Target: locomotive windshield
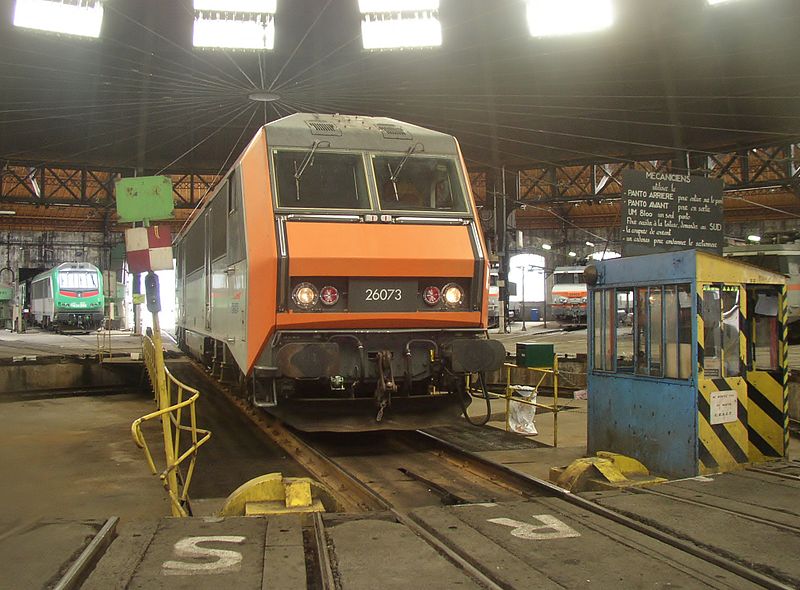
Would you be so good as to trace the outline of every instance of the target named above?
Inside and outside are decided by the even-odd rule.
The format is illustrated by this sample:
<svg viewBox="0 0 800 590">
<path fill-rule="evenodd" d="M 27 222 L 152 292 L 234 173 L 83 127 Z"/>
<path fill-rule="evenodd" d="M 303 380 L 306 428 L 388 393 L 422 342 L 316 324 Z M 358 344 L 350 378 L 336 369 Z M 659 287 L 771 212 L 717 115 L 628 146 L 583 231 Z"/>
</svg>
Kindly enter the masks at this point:
<svg viewBox="0 0 800 590">
<path fill-rule="evenodd" d="M 447 159 L 404 155 L 406 156 L 373 156 L 373 162 L 381 209 L 387 211 L 424 211 L 467 212 L 467 206 L 461 186 L 455 161 Z"/>
<path fill-rule="evenodd" d="M 567 284 L 583 284 L 584 282 L 583 275 L 582 271 L 580 272 L 568 272 L 562 273 L 560 272 L 554 273 L 554 283 L 558 285 Z"/>
<path fill-rule="evenodd" d="M 273 152 L 277 182 L 277 201 L 279 207 L 314 209 L 358 210 L 371 208 L 362 156 L 358 154 L 320 152 L 315 147 L 307 151 L 281 150 Z"/>
<path fill-rule="evenodd" d="M 98 289 L 97 273 L 86 271 L 63 271 L 58 273 L 58 278 L 59 288 L 64 289 Z"/>
</svg>

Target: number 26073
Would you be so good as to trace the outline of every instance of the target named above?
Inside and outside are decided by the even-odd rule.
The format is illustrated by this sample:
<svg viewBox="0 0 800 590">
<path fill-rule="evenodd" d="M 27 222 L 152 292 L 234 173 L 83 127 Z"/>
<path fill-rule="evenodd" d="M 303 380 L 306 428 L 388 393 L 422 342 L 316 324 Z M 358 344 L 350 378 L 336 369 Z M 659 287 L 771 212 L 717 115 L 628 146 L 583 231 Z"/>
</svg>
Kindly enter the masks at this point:
<svg viewBox="0 0 800 590">
<path fill-rule="evenodd" d="M 366 288 L 366 301 L 402 301 L 402 289 L 374 289 Z"/>
</svg>

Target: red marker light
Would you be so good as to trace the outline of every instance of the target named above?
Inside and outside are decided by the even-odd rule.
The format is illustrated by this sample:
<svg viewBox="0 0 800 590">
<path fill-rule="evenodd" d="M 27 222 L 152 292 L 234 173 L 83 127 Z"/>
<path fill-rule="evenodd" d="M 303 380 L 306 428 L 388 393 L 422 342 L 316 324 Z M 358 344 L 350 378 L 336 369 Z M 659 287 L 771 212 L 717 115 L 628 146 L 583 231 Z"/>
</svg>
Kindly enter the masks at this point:
<svg viewBox="0 0 800 590">
<path fill-rule="evenodd" d="M 320 292 L 320 299 L 323 304 L 329 306 L 335 305 L 339 299 L 339 292 L 335 287 L 331 286 L 324 286 Z"/>
<path fill-rule="evenodd" d="M 440 298 L 440 291 L 438 287 L 434 286 L 429 286 L 424 290 L 423 294 L 423 298 L 426 304 L 433 306 L 439 302 Z"/>
</svg>

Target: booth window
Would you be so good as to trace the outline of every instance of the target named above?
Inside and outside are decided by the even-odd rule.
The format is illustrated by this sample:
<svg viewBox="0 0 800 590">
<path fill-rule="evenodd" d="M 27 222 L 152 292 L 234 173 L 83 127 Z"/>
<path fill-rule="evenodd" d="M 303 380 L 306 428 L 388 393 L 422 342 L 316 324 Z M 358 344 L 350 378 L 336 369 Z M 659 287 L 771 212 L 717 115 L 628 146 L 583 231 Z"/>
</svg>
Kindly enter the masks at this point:
<svg viewBox="0 0 800 590">
<path fill-rule="evenodd" d="M 662 287 L 643 287 L 637 288 L 636 293 L 635 350 L 635 374 L 640 375 L 655 376 L 659 377 L 663 376 L 662 347 L 663 343 L 662 332 L 663 320 L 662 297 Z"/>
<path fill-rule="evenodd" d="M 703 344 L 704 348 L 703 365 L 705 377 L 714 378 L 721 376 L 721 295 L 719 286 L 705 285 L 703 291 L 703 311 L 704 333 Z"/>
<path fill-rule="evenodd" d="M 615 293 L 613 289 L 595 291 L 593 298 L 593 334 L 594 352 L 593 361 L 594 369 L 600 371 L 614 371 L 614 366 L 616 331 L 616 312 Z"/>
<path fill-rule="evenodd" d="M 692 302 L 690 284 L 597 290 L 593 294 L 593 366 L 596 371 L 613 371 L 651 377 L 665 377 L 675 379 L 690 379 L 692 372 L 691 354 L 692 348 Z M 624 326 L 633 324 L 633 339 L 626 337 L 627 330 L 616 331 L 618 326 Z"/>
<path fill-rule="evenodd" d="M 678 379 L 687 379 L 691 377 L 691 294 L 690 286 L 686 284 L 642 287 L 636 288 L 634 322 L 634 371 L 637 375 Z"/>
<path fill-rule="evenodd" d="M 623 330 L 619 338 L 617 338 L 617 371 L 622 372 L 633 373 L 634 369 L 634 355 L 632 334 L 627 330 Z M 634 291 L 632 288 L 616 289 L 617 297 L 617 319 L 618 325 L 625 326 L 633 326 L 634 322 Z"/>
<path fill-rule="evenodd" d="M 665 359 L 665 377 L 672 378 L 687 379 L 691 377 L 692 369 L 692 316 L 691 309 L 692 303 L 690 286 L 685 285 L 671 285 L 665 286 L 664 297 L 665 321 Z"/>
<path fill-rule="evenodd" d="M 722 290 L 722 324 L 723 332 L 722 336 L 725 377 L 734 377 L 741 376 L 740 324 L 740 291 L 738 286 L 724 286 Z"/>
<path fill-rule="evenodd" d="M 738 286 L 705 285 L 703 291 L 704 353 L 703 364 L 705 378 L 730 377 L 736 377 L 741 376 L 740 339 L 740 295 Z"/>
<path fill-rule="evenodd" d="M 777 294 L 763 291 L 754 292 L 755 299 L 753 318 L 753 333 L 751 353 L 754 367 L 760 370 L 776 370 L 780 369 L 779 354 L 779 334 L 778 315 L 779 303 Z"/>
</svg>

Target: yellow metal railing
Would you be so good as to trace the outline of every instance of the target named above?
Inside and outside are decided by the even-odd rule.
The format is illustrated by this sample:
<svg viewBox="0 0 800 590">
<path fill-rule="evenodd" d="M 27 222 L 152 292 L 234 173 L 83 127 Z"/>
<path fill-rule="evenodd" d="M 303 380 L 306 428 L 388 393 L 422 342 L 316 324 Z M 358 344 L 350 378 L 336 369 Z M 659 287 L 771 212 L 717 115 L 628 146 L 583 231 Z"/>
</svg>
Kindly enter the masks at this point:
<svg viewBox="0 0 800 590">
<path fill-rule="evenodd" d="M 102 364 L 105 358 L 111 358 L 111 331 L 104 326 L 100 331 L 96 333 L 97 351 L 98 361 Z"/>
<path fill-rule="evenodd" d="M 199 391 L 183 383 L 174 377 L 164 364 L 159 331 L 154 330 L 154 338 L 143 336 L 143 357 L 154 392 L 158 410 L 137 419 L 130 427 L 135 444 L 144 450 L 147 462 L 153 474 L 158 475 L 169 496 L 173 516 L 188 516 L 190 513 L 188 492 L 194 472 L 198 449 L 209 440 L 211 435 L 209 431 L 197 428 L 195 403 L 199 397 Z M 161 418 L 164 441 L 166 465 L 163 470 L 159 470 L 142 431 L 142 425 L 146 422 L 157 418 Z M 188 448 L 181 453 L 181 433 L 188 433 L 190 440 Z M 185 475 L 180 472 L 179 467 L 188 460 Z M 188 414 L 189 418 L 188 425 L 182 423 Z"/>
<path fill-rule="evenodd" d="M 510 431 L 510 406 L 511 402 L 528 405 L 547 410 L 553 413 L 553 447 L 557 447 L 558 441 L 558 414 L 560 410 L 558 404 L 558 382 L 559 378 L 558 361 L 557 355 L 553 361 L 553 366 L 540 368 L 522 367 L 508 363 L 503 364 L 506 370 L 506 381 L 504 394 L 486 392 L 490 399 L 505 399 L 505 430 Z M 533 388 L 536 392 L 548 376 L 552 374 L 553 388 L 553 404 L 542 404 L 521 398 L 513 396 L 513 386 L 511 382 L 511 369 L 520 368 L 542 374 L 538 382 Z M 471 380 L 467 377 L 467 387 L 472 395 L 483 395 L 471 388 Z"/>
<path fill-rule="evenodd" d="M 505 427 L 507 432 L 510 428 L 509 421 L 509 415 L 510 405 L 513 395 L 513 391 L 511 381 L 511 370 L 514 368 L 522 368 L 537 373 L 541 373 L 541 377 L 538 382 L 534 387 L 534 391 L 538 392 L 539 388 L 548 376 L 552 374 L 553 388 L 553 405 L 543 404 L 519 398 L 513 398 L 514 402 L 533 406 L 539 408 L 549 410 L 553 415 L 553 447 L 557 447 L 558 441 L 558 415 L 559 411 L 558 402 L 558 380 L 559 375 L 558 364 L 558 357 L 554 356 L 552 368 L 544 368 L 522 367 L 508 363 L 503 364 L 506 369 L 506 388 L 505 392 L 506 406 L 506 416 Z"/>
</svg>

